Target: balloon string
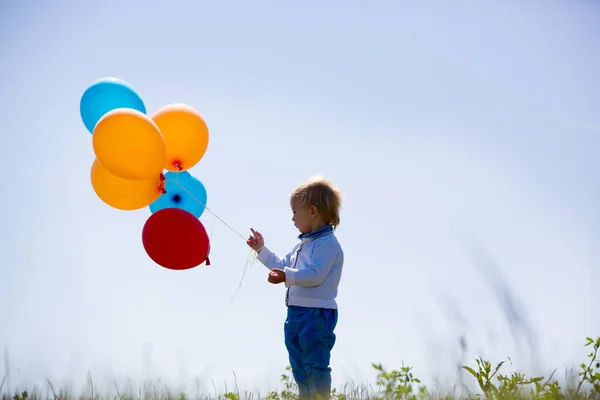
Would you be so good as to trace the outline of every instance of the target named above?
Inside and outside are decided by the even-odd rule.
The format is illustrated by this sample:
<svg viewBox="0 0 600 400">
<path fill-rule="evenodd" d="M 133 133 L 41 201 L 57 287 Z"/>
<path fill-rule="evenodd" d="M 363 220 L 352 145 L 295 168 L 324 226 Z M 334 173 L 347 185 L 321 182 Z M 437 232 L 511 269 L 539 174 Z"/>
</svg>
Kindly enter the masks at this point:
<svg viewBox="0 0 600 400">
<path fill-rule="evenodd" d="M 246 242 L 246 237 L 237 231 L 233 228 L 206 206 L 203 202 L 198 199 L 192 194 L 182 185 L 178 181 L 178 175 L 176 180 L 174 180 L 169 177 L 166 178 L 181 188 L 185 192 L 194 200 L 200 204 L 216 218 L 231 230 L 239 236 Z M 255 262 L 257 255 L 256 251 L 251 249 L 246 261 L 240 281 L 230 301 L 232 303 L 238 292 L 241 287 L 243 281 L 245 277 L 247 269 Z M 214 227 L 214 221 L 213 223 L 213 229 Z"/>
<path fill-rule="evenodd" d="M 183 186 L 178 182 L 174 180 L 173 181 L 170 177 L 166 179 L 168 179 L 172 182 L 178 186 L 184 191 L 193 199 L 204 207 L 208 211 L 214 216 L 218 219 L 226 226 L 235 233 L 239 236 L 246 242 L 247 238 L 243 235 L 237 231 L 223 220 L 223 219 L 218 216 L 211 210 L 202 202 L 194 196 Z"/>
<path fill-rule="evenodd" d="M 248 255 L 243 271 L 242 276 L 234 293 L 231 299 L 230 298 L 230 303 L 232 303 L 238 292 L 241 287 L 243 281 L 246 274 L 247 269 L 255 262 L 257 255 L 257 254 L 254 250 L 250 250 L 250 252 Z"/>
</svg>

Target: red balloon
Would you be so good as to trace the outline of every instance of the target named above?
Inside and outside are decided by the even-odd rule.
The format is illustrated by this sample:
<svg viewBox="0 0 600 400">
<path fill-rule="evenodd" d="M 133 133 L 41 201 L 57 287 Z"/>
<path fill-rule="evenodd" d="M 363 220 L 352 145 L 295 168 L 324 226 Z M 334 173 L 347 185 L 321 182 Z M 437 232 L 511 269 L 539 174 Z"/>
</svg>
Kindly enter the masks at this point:
<svg viewBox="0 0 600 400">
<path fill-rule="evenodd" d="M 210 241 L 205 228 L 199 219 L 192 214 L 180 208 L 166 208 L 153 213 L 148 219 L 143 227 L 142 238 L 144 249 L 152 260 L 162 267 L 173 270 L 184 270 L 196 267 L 208 259 L 208 254 L 210 250 Z"/>
</svg>

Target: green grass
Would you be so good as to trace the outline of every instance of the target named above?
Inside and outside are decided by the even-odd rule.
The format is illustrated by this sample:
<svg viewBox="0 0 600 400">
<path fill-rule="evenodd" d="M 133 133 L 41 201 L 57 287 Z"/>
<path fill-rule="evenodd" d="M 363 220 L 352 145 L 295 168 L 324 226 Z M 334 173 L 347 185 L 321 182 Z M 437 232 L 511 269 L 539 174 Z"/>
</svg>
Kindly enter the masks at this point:
<svg viewBox="0 0 600 400">
<path fill-rule="evenodd" d="M 473 392 L 455 390 L 451 393 L 443 393 L 440 389 L 426 388 L 414 374 L 411 367 L 403 366 L 396 370 L 387 370 L 378 364 L 371 365 L 377 370 L 377 381 L 375 386 L 353 385 L 333 389 L 332 400 L 371 399 L 375 400 L 400 399 L 414 400 L 437 399 L 530 399 L 600 399 L 600 360 L 597 355 L 600 345 L 600 336 L 596 340 L 587 337 L 585 345 L 589 352 L 585 361 L 580 364 L 578 372 L 561 385 L 555 377 L 556 370 L 548 377 L 529 377 L 516 371 L 505 372 L 505 360 L 494 366 L 488 361 L 478 358 L 473 365 L 466 365 L 462 367 L 470 376 L 478 390 Z M 150 385 L 135 392 L 131 391 L 124 393 L 115 387 L 115 393 L 109 394 L 96 393 L 91 378 L 84 393 L 74 395 L 64 390 L 56 390 L 50 381 L 45 389 L 35 387 L 28 391 L 20 390 L 12 394 L 3 393 L 4 379 L 0 383 L 0 392 L 3 400 L 36 400 L 41 399 L 64 400 L 188 400 L 204 398 L 208 399 L 251 400 L 298 400 L 297 391 L 288 366 L 281 378 L 281 388 L 264 394 L 256 393 L 241 393 L 237 390 L 224 393 L 190 398 L 184 393 L 172 393 L 168 390 L 158 390 L 155 386 Z"/>
</svg>

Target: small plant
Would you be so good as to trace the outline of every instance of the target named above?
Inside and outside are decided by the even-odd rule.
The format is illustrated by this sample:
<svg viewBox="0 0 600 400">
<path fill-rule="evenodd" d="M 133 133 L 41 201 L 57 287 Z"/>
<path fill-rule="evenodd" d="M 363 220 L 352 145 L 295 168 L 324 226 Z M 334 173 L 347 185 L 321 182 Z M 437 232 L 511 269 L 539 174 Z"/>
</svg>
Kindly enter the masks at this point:
<svg viewBox="0 0 600 400">
<path fill-rule="evenodd" d="M 27 400 L 29 396 L 27 391 L 24 391 L 20 394 L 16 393 L 13 397 L 13 400 Z"/>
<path fill-rule="evenodd" d="M 280 392 L 272 391 L 267 394 L 266 400 L 298 400 L 298 389 L 293 379 L 290 375 L 284 373 L 281 377 L 281 381 L 284 387 Z M 291 372 L 291 366 L 288 366 L 284 369 L 288 372 Z"/>
<path fill-rule="evenodd" d="M 226 392 L 223 397 L 226 399 L 233 400 L 240 400 L 240 398 L 239 393 L 230 392 Z"/>
<path fill-rule="evenodd" d="M 347 395 L 338 391 L 336 388 L 334 388 L 332 389 L 331 398 L 334 400 L 347 400 Z"/>
<path fill-rule="evenodd" d="M 462 368 L 469 372 L 472 376 L 476 378 L 480 388 L 486 397 L 489 399 L 493 398 L 493 395 L 499 395 L 497 387 L 493 384 L 492 380 L 501 367 L 504 363 L 504 361 L 500 362 L 496 367 L 493 373 L 491 371 L 491 363 L 484 360 L 480 357 L 481 358 L 476 359 L 477 367 L 477 371 L 471 367 L 467 366 L 463 366 Z"/>
<path fill-rule="evenodd" d="M 544 383 L 542 379 L 536 379 L 531 382 L 535 385 L 535 389 L 531 389 L 531 397 L 546 400 L 558 400 L 566 398 L 561 392 L 561 387 L 558 381 L 552 379 L 556 371 L 556 369 Z"/>
<path fill-rule="evenodd" d="M 585 347 L 592 346 L 593 349 L 587 356 L 589 360 L 588 364 L 582 363 L 580 366 L 581 370 L 579 373 L 580 379 L 576 392 L 579 395 L 582 385 L 586 383 L 590 385 L 590 393 L 591 398 L 600 397 L 600 361 L 597 357 L 598 351 L 600 347 L 600 336 L 595 341 L 591 337 L 587 337 Z"/>
<path fill-rule="evenodd" d="M 480 388 L 487 399 L 513 399 L 525 397 L 526 387 L 534 385 L 528 389 L 532 398 L 549 399 L 556 399 L 561 398 L 558 394 L 561 388 L 556 380 L 552 381 L 554 373 L 544 382 L 544 377 L 538 377 L 528 378 L 525 373 L 513 372 L 508 375 L 498 373 L 505 361 L 498 363 L 492 373 L 491 363 L 481 358 L 476 360 L 477 364 L 477 371 L 472 368 L 464 365 L 463 368 L 476 378 Z M 493 379 L 497 374 L 498 385 L 495 385 Z"/>
<path fill-rule="evenodd" d="M 383 393 L 384 397 L 375 397 L 374 400 L 387 399 L 410 399 L 410 400 L 427 398 L 428 394 L 427 389 L 422 385 L 415 394 L 413 390 L 413 385 L 421 383 L 419 379 L 413 376 L 412 367 L 405 366 L 402 362 L 402 367 L 398 370 L 386 371 L 381 364 L 371 364 L 378 371 L 377 380 L 377 385 L 385 387 Z"/>
</svg>

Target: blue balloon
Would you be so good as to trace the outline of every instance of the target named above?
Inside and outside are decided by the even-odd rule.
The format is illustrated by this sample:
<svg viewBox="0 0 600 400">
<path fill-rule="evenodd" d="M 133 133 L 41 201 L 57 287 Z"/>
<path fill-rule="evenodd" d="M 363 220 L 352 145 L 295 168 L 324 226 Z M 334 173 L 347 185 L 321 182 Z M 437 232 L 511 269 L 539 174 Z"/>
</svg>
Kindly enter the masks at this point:
<svg viewBox="0 0 600 400">
<path fill-rule="evenodd" d="M 164 208 L 179 208 L 187 211 L 198 218 L 202 215 L 206 207 L 207 201 L 207 193 L 204 185 L 187 171 L 177 172 L 168 171 L 165 175 L 166 180 L 165 185 L 165 189 L 167 193 L 163 194 L 149 206 L 152 214 Z"/>
<path fill-rule="evenodd" d="M 101 118 L 104 115 L 110 111 L 119 108 L 131 108 L 146 114 L 146 108 L 144 103 L 140 96 L 130 84 L 120 79 L 111 77 L 107 77 L 98 80 L 94 82 L 86 89 L 81 98 L 80 103 L 80 114 L 84 124 L 88 131 L 92 134 L 96 124 Z"/>
</svg>

